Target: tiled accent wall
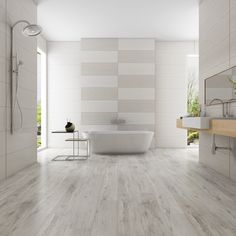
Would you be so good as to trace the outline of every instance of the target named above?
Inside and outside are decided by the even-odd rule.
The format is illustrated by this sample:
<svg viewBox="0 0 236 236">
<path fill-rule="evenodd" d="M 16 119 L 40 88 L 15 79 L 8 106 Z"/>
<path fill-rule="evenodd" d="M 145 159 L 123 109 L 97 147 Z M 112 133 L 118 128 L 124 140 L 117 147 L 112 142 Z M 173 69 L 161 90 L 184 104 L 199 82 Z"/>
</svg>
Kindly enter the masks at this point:
<svg viewBox="0 0 236 236">
<path fill-rule="evenodd" d="M 81 42 L 81 82 L 82 87 L 81 90 L 82 109 L 81 118 L 83 129 L 90 130 L 155 130 L 155 39 L 82 39 Z M 126 123 L 122 125 L 117 125 L 111 124 L 111 120 L 117 118 L 125 119 Z"/>
<path fill-rule="evenodd" d="M 236 0 L 202 0 L 200 3 L 200 36 L 199 40 L 200 54 L 200 98 L 202 103 L 204 103 L 204 81 L 206 78 L 211 76 L 236 65 L 236 22 Z M 212 168 L 226 176 L 236 180 L 236 158 L 232 152 L 227 150 L 220 150 L 216 152 L 216 155 L 212 155 L 211 150 L 212 136 L 201 131 L 200 137 L 199 156 L 200 162 Z M 230 146 L 233 148 L 235 144 L 235 140 L 236 139 L 222 136 L 216 136 L 216 144 L 219 146 Z M 207 116 L 217 117 L 222 115 L 222 109 L 221 105 L 216 105 L 214 106 L 206 107 Z M 231 109 L 232 114 L 236 117 L 236 108 L 235 104 L 232 104 Z"/>
<path fill-rule="evenodd" d="M 24 117 L 23 128 L 11 136 L 9 126 L 10 116 L 10 108 L 9 85 L 8 87 L 10 75 L 9 70 L 10 48 L 10 25 L 21 19 L 27 20 L 33 23 L 37 23 L 37 9 L 32 0 L 24 0 L 20 1 L 14 0 L 0 0 L 0 179 L 3 179 L 13 174 L 19 170 L 37 161 L 37 149 L 36 145 L 37 136 L 36 111 L 37 79 L 37 42 L 36 38 L 28 38 L 23 36 L 21 32 L 24 25 L 18 25 L 15 29 L 15 47 L 18 53 L 18 57 L 25 63 L 21 68 L 20 75 L 19 100 Z M 15 123 L 17 129 L 19 125 L 19 111 L 16 110 L 15 115 Z"/>
</svg>

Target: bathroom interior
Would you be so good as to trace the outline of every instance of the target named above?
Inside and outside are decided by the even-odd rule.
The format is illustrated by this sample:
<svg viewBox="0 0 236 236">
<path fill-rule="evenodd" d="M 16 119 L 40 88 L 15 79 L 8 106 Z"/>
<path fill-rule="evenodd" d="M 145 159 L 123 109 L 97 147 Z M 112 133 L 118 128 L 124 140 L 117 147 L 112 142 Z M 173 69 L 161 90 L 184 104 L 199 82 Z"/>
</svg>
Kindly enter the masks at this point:
<svg viewBox="0 0 236 236">
<path fill-rule="evenodd" d="M 145 236 L 172 235 L 235 235 L 236 229 L 236 56 L 236 0 L 120 0 L 85 1 L 81 0 L 0 0 L 0 197 L 0 235 L 55 235 L 72 236 L 141 235 Z"/>
</svg>

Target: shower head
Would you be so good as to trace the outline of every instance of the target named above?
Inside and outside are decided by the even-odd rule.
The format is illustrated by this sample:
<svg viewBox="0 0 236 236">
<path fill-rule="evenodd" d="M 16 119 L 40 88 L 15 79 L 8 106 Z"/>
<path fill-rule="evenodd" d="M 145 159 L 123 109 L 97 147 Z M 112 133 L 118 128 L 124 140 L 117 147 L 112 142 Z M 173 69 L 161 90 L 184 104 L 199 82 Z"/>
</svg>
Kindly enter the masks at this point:
<svg viewBox="0 0 236 236">
<path fill-rule="evenodd" d="M 24 27 L 22 33 L 26 36 L 35 36 L 39 35 L 42 31 L 42 29 L 39 25 L 35 24 L 28 24 L 28 25 Z"/>
</svg>

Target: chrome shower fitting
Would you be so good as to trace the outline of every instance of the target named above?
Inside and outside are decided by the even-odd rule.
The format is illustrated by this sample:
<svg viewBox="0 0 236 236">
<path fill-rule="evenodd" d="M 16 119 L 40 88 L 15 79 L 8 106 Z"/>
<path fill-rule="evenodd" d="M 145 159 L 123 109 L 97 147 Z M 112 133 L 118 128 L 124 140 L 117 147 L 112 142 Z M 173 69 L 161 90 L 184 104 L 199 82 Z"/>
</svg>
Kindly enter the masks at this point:
<svg viewBox="0 0 236 236">
<path fill-rule="evenodd" d="M 30 24 L 28 21 L 24 20 L 20 20 L 16 22 L 11 26 L 11 39 L 10 56 L 11 54 L 10 63 L 11 78 L 10 81 L 10 107 L 11 105 L 10 114 L 10 131 L 12 135 L 14 132 L 14 122 L 13 120 L 15 103 L 18 107 L 21 115 L 21 129 L 22 127 L 23 121 L 23 117 L 20 105 L 18 99 L 17 95 L 18 91 L 18 84 L 19 77 L 18 77 L 20 65 L 22 67 L 23 63 L 20 59 L 18 62 L 17 54 L 17 52 L 15 58 L 14 56 L 14 29 L 18 24 L 23 23 L 27 25 L 23 28 L 22 33 L 25 36 L 30 36 L 30 37 L 39 35 L 41 33 L 42 29 L 39 25 L 34 24 Z M 15 95 L 14 94 L 14 82 L 13 84 L 14 74 L 16 78 L 16 82 Z M 14 59 L 16 59 L 16 63 L 14 67 Z"/>
</svg>

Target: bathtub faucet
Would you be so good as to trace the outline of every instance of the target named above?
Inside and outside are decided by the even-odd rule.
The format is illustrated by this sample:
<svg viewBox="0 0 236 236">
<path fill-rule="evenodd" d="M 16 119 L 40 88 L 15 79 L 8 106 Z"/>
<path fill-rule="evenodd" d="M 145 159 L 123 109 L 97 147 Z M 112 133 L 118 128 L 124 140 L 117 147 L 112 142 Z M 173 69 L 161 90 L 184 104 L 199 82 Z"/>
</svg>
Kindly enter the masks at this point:
<svg viewBox="0 0 236 236">
<path fill-rule="evenodd" d="M 112 119 L 111 122 L 111 124 L 117 125 L 124 124 L 127 122 L 123 119 L 115 118 L 117 119 Z"/>
</svg>

